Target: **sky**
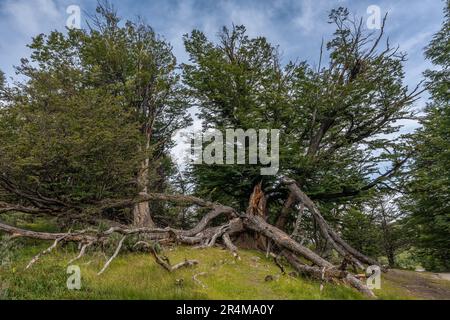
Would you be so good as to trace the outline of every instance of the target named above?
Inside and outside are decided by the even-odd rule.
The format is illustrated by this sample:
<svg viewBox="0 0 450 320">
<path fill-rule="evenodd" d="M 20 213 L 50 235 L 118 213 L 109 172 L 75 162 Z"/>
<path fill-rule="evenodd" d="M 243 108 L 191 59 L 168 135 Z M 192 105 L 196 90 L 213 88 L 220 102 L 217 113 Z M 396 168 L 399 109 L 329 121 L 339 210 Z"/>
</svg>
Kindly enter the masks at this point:
<svg viewBox="0 0 450 320">
<path fill-rule="evenodd" d="M 279 45 L 284 64 L 291 60 L 306 61 L 314 65 L 318 62 L 321 40 L 330 38 L 334 30 L 332 25 L 327 23 L 330 10 L 342 6 L 347 7 L 351 14 L 367 20 L 371 14 L 366 11 L 370 5 L 378 6 L 382 15 L 389 13 L 385 31 L 392 45 L 399 45 L 401 50 L 408 54 L 408 60 L 405 65 L 405 83 L 412 88 L 422 79 L 422 72 L 431 66 L 424 58 L 423 49 L 429 42 L 433 34 L 439 30 L 443 19 L 442 9 L 445 3 L 441 0 L 276 0 L 272 1 L 256 0 L 155 0 L 138 1 L 134 0 L 113 0 L 112 2 L 123 19 L 143 18 L 159 34 L 172 44 L 174 53 L 179 62 L 186 62 L 188 57 L 183 47 L 182 36 L 196 28 L 202 31 L 213 40 L 222 26 L 227 26 L 244 24 L 250 36 L 265 36 L 274 44 Z M 78 5 L 81 10 L 81 28 L 86 26 L 87 13 L 94 13 L 96 0 L 0 0 L 0 68 L 8 78 L 15 77 L 13 65 L 19 65 L 20 58 L 29 56 L 29 51 L 26 46 L 33 36 L 53 30 L 64 30 L 69 15 L 66 11 L 70 5 Z M 420 109 L 426 104 L 427 94 L 415 104 L 415 108 Z M 409 131 L 418 125 L 405 121 L 403 130 Z"/>
</svg>

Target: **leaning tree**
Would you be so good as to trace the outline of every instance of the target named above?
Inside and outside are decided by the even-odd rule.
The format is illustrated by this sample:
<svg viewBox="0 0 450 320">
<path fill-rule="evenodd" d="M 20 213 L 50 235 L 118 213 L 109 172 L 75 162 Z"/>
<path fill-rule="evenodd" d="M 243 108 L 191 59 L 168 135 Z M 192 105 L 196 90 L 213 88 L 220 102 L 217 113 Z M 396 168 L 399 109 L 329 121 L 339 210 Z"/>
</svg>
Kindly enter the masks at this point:
<svg viewBox="0 0 450 320">
<path fill-rule="evenodd" d="M 379 35 L 364 33 L 361 22 L 350 21 L 346 9 L 334 10 L 330 16 L 337 26 L 335 36 L 327 45 L 330 52 L 328 66 L 313 68 L 306 63 L 282 65 L 276 49 L 263 38 L 248 39 L 242 26 L 222 31 L 219 44 L 211 43 L 199 30 L 184 38 L 191 63 L 182 66 L 186 90 L 181 91 L 175 69 L 176 63 L 168 44 L 158 38 L 148 26 L 129 22 L 122 26 L 112 8 L 100 6 L 89 30 L 70 30 L 67 35 L 57 32 L 36 37 L 31 46 L 31 61 L 23 60 L 17 71 L 28 79 L 11 87 L 1 86 L 0 135 L 2 142 L 0 149 L 0 213 L 21 212 L 32 215 L 54 216 L 70 225 L 72 231 L 51 233 L 26 230 L 0 221 L 0 231 L 19 237 L 54 241 L 51 246 L 31 260 L 27 269 L 62 243 L 77 242 L 81 251 L 72 261 L 82 257 L 89 248 L 99 247 L 117 233 L 122 236 L 114 253 L 99 273 L 103 273 L 120 251 L 126 238 L 134 239 L 135 245 L 151 252 L 158 263 L 170 271 L 196 262 L 189 261 L 173 266 L 162 257 L 157 244 L 179 243 L 205 247 L 224 245 L 238 259 L 238 244 L 253 244 L 273 256 L 278 266 L 282 257 L 300 272 L 318 279 L 347 283 L 370 297 L 374 294 L 347 269 L 380 264 L 349 245 L 323 214 L 342 200 L 360 195 L 382 183 L 399 170 L 405 161 L 399 154 L 400 147 L 381 136 L 396 131 L 395 122 L 412 115 L 407 110 L 418 94 L 417 89 L 410 92 L 402 83 L 402 63 L 406 57 L 387 43 L 384 49 L 379 49 L 384 27 Z M 187 125 L 186 109 L 188 98 L 193 99 L 206 123 L 219 128 L 279 128 L 281 132 L 280 172 L 261 181 L 260 167 L 236 166 L 209 167 L 202 165 L 191 169 L 197 196 L 170 193 L 163 187 L 150 188 L 165 175 L 160 170 L 173 130 Z M 188 206 L 201 215 L 200 221 L 185 229 L 153 224 L 148 203 Z M 298 239 L 302 221 L 298 222 L 291 235 L 285 222 L 296 212 L 299 221 L 304 210 L 316 227 L 318 236 L 341 257 L 338 263 L 325 258 L 321 251 Z M 393 167 L 373 178 L 379 162 L 392 159 Z M 98 228 L 100 222 L 109 228 Z"/>
<path fill-rule="evenodd" d="M 249 38 L 244 26 L 234 26 L 231 30 L 224 28 L 219 34 L 217 44 L 210 40 L 201 32 L 196 30 L 184 37 L 186 49 L 190 55 L 190 63 L 183 64 L 183 79 L 199 110 L 199 117 L 204 120 L 204 129 L 214 128 L 224 130 L 231 128 L 253 129 L 280 128 L 280 173 L 294 179 L 311 198 L 318 201 L 325 216 L 333 220 L 339 219 L 332 213 L 343 205 L 358 205 L 378 187 L 389 188 L 408 159 L 409 152 L 404 140 L 398 136 L 388 139 L 400 130 L 397 121 L 414 118 L 411 106 L 420 93 L 419 86 L 411 90 L 403 83 L 403 64 L 407 56 L 384 39 L 385 16 L 379 33 L 366 32 L 363 27 L 363 22 L 350 19 L 347 9 L 340 8 L 331 12 L 330 22 L 336 24 L 336 32 L 326 46 L 322 45 L 318 65 L 314 67 L 304 62 L 282 64 L 278 50 L 263 37 Z M 282 184 L 279 176 L 261 176 L 258 165 L 193 165 L 190 171 L 196 194 L 245 210 L 247 201 L 255 186 L 261 182 L 267 198 L 264 215 L 278 227 L 287 231 L 297 222 L 299 200 Z M 330 242 L 317 240 L 316 246 L 329 247 Z M 319 232 L 320 225 L 313 220 L 313 233 Z"/>
</svg>

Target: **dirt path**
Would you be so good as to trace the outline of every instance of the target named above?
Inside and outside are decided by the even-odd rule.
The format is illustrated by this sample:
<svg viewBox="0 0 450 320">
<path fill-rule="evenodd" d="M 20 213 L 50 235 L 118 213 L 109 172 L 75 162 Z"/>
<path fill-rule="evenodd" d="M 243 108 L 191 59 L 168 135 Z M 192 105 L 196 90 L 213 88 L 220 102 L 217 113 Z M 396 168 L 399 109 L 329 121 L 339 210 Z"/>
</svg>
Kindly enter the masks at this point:
<svg viewBox="0 0 450 320">
<path fill-rule="evenodd" d="M 393 269 L 384 275 L 384 277 L 404 289 L 413 296 L 420 299 L 441 299 L 450 300 L 450 274 L 440 274 L 424 272 L 407 271 L 401 270 Z"/>
<path fill-rule="evenodd" d="M 450 281 L 450 273 L 436 273 L 434 274 L 438 279 L 442 279 L 445 280 Z"/>
</svg>

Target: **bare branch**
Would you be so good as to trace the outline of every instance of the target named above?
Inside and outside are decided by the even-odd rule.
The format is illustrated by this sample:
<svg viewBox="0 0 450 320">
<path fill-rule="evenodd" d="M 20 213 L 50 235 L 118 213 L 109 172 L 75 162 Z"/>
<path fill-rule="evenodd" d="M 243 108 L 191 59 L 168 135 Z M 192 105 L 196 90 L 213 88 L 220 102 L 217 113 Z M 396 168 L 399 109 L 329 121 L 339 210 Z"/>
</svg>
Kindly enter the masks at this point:
<svg viewBox="0 0 450 320">
<path fill-rule="evenodd" d="M 91 241 L 90 242 L 83 244 L 80 250 L 79 255 L 72 259 L 68 262 L 68 265 L 72 264 L 73 262 L 78 260 L 85 255 L 86 249 L 94 243 L 95 242 Z"/>
<path fill-rule="evenodd" d="M 119 242 L 119 243 L 114 253 L 110 258 L 105 264 L 101 270 L 97 273 L 97 275 L 101 275 L 108 267 L 110 264 L 117 256 L 120 251 L 121 248 L 126 237 L 127 236 L 123 236 Z"/>
<path fill-rule="evenodd" d="M 202 288 L 206 289 L 207 287 L 206 285 L 196 278 L 199 276 L 205 275 L 208 273 L 204 272 L 202 272 L 197 274 L 196 274 L 192 277 L 195 282 L 199 284 Z"/>
<path fill-rule="evenodd" d="M 64 239 L 64 235 L 63 237 L 56 239 L 52 245 L 43 251 L 32 258 L 32 259 L 28 264 L 25 269 L 29 269 L 32 265 L 38 261 L 41 256 L 49 253 L 54 249 L 57 247 L 58 243 Z"/>
</svg>

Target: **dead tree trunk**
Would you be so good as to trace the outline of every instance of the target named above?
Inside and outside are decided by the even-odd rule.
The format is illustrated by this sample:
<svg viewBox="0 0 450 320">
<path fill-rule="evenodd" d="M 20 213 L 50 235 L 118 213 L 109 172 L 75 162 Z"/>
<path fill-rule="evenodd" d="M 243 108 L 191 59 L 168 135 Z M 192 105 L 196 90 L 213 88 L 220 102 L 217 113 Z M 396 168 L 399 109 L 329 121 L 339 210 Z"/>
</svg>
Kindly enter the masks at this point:
<svg viewBox="0 0 450 320">
<path fill-rule="evenodd" d="M 377 265 L 381 267 L 377 261 L 361 253 L 352 247 L 341 238 L 328 224 L 321 214 L 318 208 L 306 194 L 302 192 L 294 180 L 288 178 L 284 178 L 283 181 L 298 200 L 302 202 L 305 206 L 310 211 L 313 216 L 315 221 L 318 225 L 322 235 L 331 246 L 340 254 L 349 261 L 360 268 L 363 268 L 363 263 L 370 265 Z"/>
<path fill-rule="evenodd" d="M 45 252 L 49 252 L 59 244 L 72 241 L 80 243 L 81 251 L 77 257 L 83 255 L 86 247 L 96 243 L 101 243 L 113 234 L 121 234 L 122 238 L 114 254 L 102 270 L 104 271 L 121 250 L 123 241 L 128 235 L 145 234 L 146 238 L 161 243 L 181 243 L 193 245 L 200 247 L 210 247 L 221 241 L 237 258 L 237 248 L 231 237 L 242 234 L 252 234 L 254 242 L 263 241 L 264 245 L 268 240 L 274 243 L 276 247 L 297 270 L 317 278 L 320 274 L 320 279 L 328 278 L 347 283 L 369 297 L 374 297 L 372 291 L 350 273 L 334 265 L 308 248 L 299 243 L 283 231 L 267 222 L 265 216 L 266 202 L 260 183 L 255 188 L 250 200 L 250 204 L 246 213 L 240 213 L 230 207 L 191 196 L 168 194 L 146 193 L 135 199 L 116 201 L 103 202 L 99 204 L 99 210 L 110 208 L 122 208 L 148 201 L 168 201 L 178 203 L 185 203 L 211 209 L 213 209 L 202 218 L 196 226 L 189 230 L 182 230 L 170 228 L 114 226 L 105 231 L 88 229 L 75 232 L 61 233 L 55 233 L 35 232 L 10 226 L 0 222 L 0 230 L 16 237 L 26 237 L 45 240 L 54 240 L 54 244 Z M 319 225 L 323 235 L 344 257 L 348 261 L 362 257 L 361 261 L 371 261 L 361 253 L 353 254 L 356 250 L 347 245 L 328 225 L 312 202 L 295 184 L 292 180 L 285 179 L 291 191 L 298 201 L 301 201 L 314 216 L 316 221 Z M 229 221 L 221 225 L 208 227 L 211 221 L 221 215 L 225 215 Z M 302 257 L 312 265 L 302 264 L 297 256 Z"/>
<path fill-rule="evenodd" d="M 296 257 L 292 253 L 286 252 L 282 254 L 294 268 L 300 273 L 308 275 L 318 280 L 325 280 L 332 281 L 333 279 L 337 279 L 347 283 L 356 289 L 364 294 L 369 297 L 376 297 L 370 289 L 354 276 L 346 271 L 343 271 L 336 268 L 332 268 L 309 266 L 302 263 L 301 264 L 300 260 Z"/>
<path fill-rule="evenodd" d="M 149 203 L 148 201 L 139 202 L 133 205 L 133 227 L 154 227 L 155 225 L 153 221 L 151 216 Z M 142 161 L 141 166 L 138 172 L 137 177 L 137 184 L 140 196 L 145 196 L 148 192 L 148 180 L 149 164 L 150 162 L 148 157 L 146 154 L 146 158 Z M 146 143 L 145 147 L 146 153 L 149 151 L 150 145 L 150 137 L 147 133 L 146 138 Z"/>
<path fill-rule="evenodd" d="M 255 186 L 251 195 L 249 199 L 249 203 L 248 207 L 246 211 L 246 215 L 252 216 L 256 216 L 261 217 L 264 221 L 267 215 L 266 200 L 265 194 L 262 189 L 262 181 Z M 267 240 L 264 236 L 257 232 L 250 231 L 241 234 L 236 242 L 238 246 L 243 248 L 250 249 L 267 250 Z"/>
</svg>

